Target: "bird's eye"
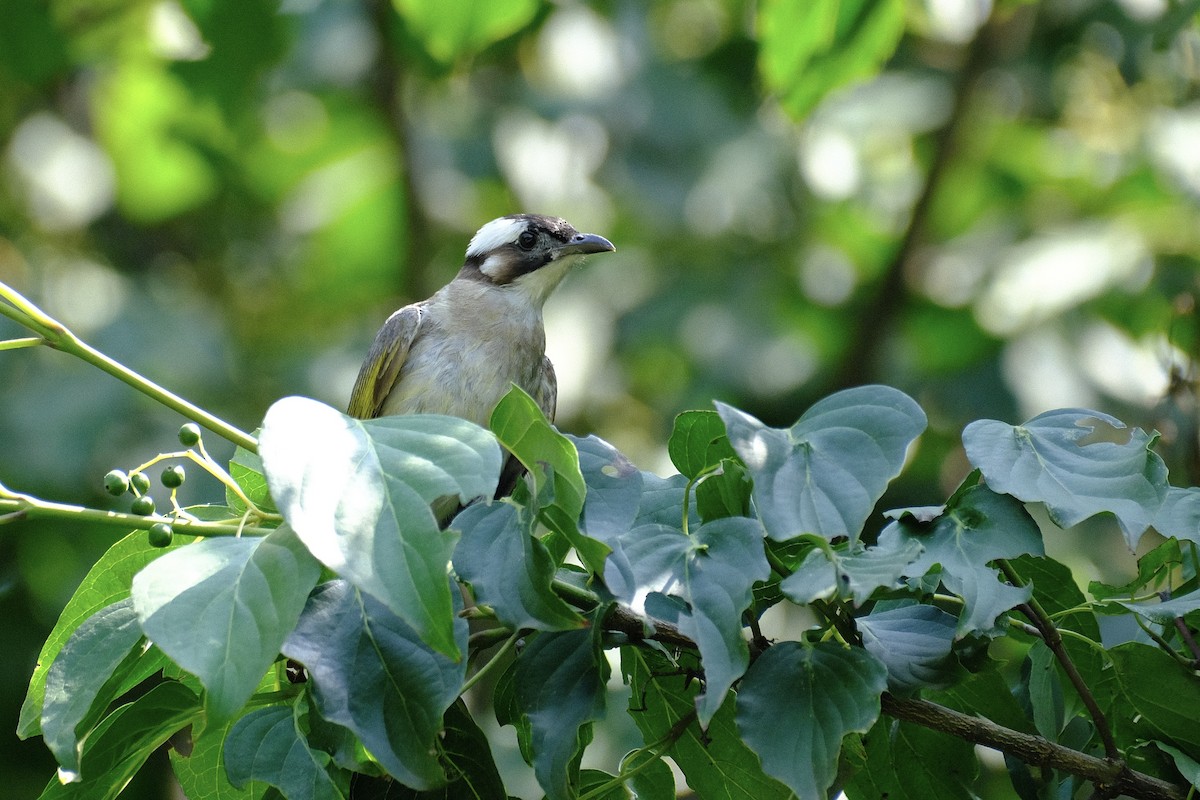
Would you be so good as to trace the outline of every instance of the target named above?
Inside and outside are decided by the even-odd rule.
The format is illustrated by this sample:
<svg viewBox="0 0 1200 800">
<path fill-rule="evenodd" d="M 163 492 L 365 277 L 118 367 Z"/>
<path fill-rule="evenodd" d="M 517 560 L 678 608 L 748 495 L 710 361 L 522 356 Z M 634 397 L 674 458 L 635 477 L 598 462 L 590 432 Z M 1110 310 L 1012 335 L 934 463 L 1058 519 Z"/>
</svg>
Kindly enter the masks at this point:
<svg viewBox="0 0 1200 800">
<path fill-rule="evenodd" d="M 520 234 L 517 241 L 518 245 L 525 250 L 531 250 L 538 240 L 536 234 L 530 231 L 525 231 Z"/>
</svg>

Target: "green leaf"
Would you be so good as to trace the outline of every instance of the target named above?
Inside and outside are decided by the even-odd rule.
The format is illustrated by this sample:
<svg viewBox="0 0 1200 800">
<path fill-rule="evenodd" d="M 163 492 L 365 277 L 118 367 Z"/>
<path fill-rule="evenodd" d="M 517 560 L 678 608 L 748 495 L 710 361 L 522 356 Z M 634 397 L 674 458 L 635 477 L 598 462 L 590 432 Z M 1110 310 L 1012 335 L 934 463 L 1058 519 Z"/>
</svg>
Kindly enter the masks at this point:
<svg viewBox="0 0 1200 800">
<path fill-rule="evenodd" d="M 1182 541 L 1189 541 L 1200 544 L 1200 488 L 1194 487 L 1188 488 L 1169 487 L 1152 525 L 1164 536 L 1177 538 Z"/>
<path fill-rule="evenodd" d="M 311 552 L 330 569 L 385 604 L 437 650 L 458 658 L 453 629 L 452 597 L 445 576 L 456 536 L 440 530 L 429 504 L 442 497 L 453 496 L 464 502 L 494 493 L 500 470 L 501 452 L 492 435 L 472 423 L 453 417 L 430 415 L 402 415 L 366 421 L 353 419 L 311 399 L 292 397 L 277 401 L 267 413 L 260 438 L 260 451 L 271 490 L 282 513 Z"/>
<path fill-rule="evenodd" d="M 1106 512 L 1114 514 L 1131 549 L 1135 548 L 1142 534 L 1156 519 L 1167 493 L 1167 469 L 1161 458 L 1151 448 L 1156 438 L 1138 428 L 1128 429 L 1121 421 L 1103 413 L 1081 409 L 1064 409 L 1043 413 L 1023 425 L 1014 426 L 993 420 L 979 420 L 965 427 L 962 437 L 969 461 L 981 470 L 988 484 L 994 491 L 1011 495 L 1025 502 L 1043 502 L 1052 519 L 1061 527 L 1070 527 L 1096 514 Z"/>
<path fill-rule="evenodd" d="M 177 534 L 169 548 L 156 548 L 149 545 L 146 532 L 138 530 L 126 536 L 111 546 L 90 569 L 63 610 L 56 624 L 43 645 L 21 710 L 17 733 L 23 739 L 40 733 L 40 719 L 42 714 L 46 677 L 58 653 L 77 627 L 101 609 L 130 596 L 130 586 L 133 576 L 152 561 L 193 541 L 193 537 Z"/>
<path fill-rule="evenodd" d="M 683 411 L 677 416 L 668 443 L 668 452 L 672 462 L 682 475 L 692 480 L 705 471 L 716 466 L 724 459 L 734 458 L 735 454 L 725 430 L 725 424 L 716 412 L 704 410 Z"/>
<path fill-rule="evenodd" d="M 852 599 L 856 606 L 861 606 L 877 588 L 898 588 L 900 578 L 907 573 L 907 567 L 917 559 L 924 549 L 920 542 L 906 539 L 895 549 L 880 547 L 863 548 L 858 542 L 850 546 L 850 552 L 832 549 L 815 548 L 808 553 L 797 569 L 779 584 L 783 593 L 795 602 L 803 605 L 818 599 L 838 597 Z"/>
<path fill-rule="evenodd" d="M 63 784 L 54 776 L 38 800 L 110 800 L 118 795 L 154 751 L 179 730 L 200 720 L 202 715 L 199 700 L 193 692 L 179 682 L 168 681 L 156 686 L 140 698 L 115 710 L 94 729 L 84 742 L 81 773 L 85 778 L 78 782 Z"/>
<path fill-rule="evenodd" d="M 867 757 L 864 767 L 855 773 L 845 788 L 846 796 L 851 800 L 884 799 L 890 800 L 972 800 L 975 796 L 972 789 L 978 770 L 978 762 L 971 742 L 914 724 L 892 720 L 886 717 L 879 720 L 864 739 L 863 744 Z"/>
<path fill-rule="evenodd" d="M 580 467 L 586 486 L 586 495 L 580 520 L 587 535 L 612 547 L 618 536 L 630 530 L 637 515 L 643 491 L 643 474 L 622 454 L 610 444 L 594 436 L 583 438 L 567 435 L 578 452 Z"/>
<path fill-rule="evenodd" d="M 1181 666 L 1170 656 L 1156 647 L 1139 643 L 1128 643 L 1112 648 L 1109 652 L 1123 694 L 1141 717 L 1139 721 L 1155 733 L 1154 738 L 1183 749 L 1193 757 L 1200 756 L 1200 727 L 1195 723 L 1200 717 L 1200 679 L 1191 671 Z"/>
<path fill-rule="evenodd" d="M 584 627 L 585 621 L 551 589 L 557 567 L 544 544 L 533 535 L 534 522 L 528 510 L 511 502 L 501 501 L 491 505 L 475 504 L 462 511 L 452 525 L 463 533 L 454 553 L 454 567 L 460 578 L 470 583 L 477 601 L 494 609 L 499 620 L 513 629 L 566 630 Z"/>
<path fill-rule="evenodd" d="M 253 781 L 239 789 L 231 784 L 225 767 L 224 750 L 225 739 L 236 720 L 217 727 L 208 726 L 191 740 L 191 749 L 185 754 L 175 747 L 170 750 L 170 759 L 173 772 L 179 783 L 184 797 L 197 800 L 262 800 L 270 788 L 261 782 Z"/>
<path fill-rule="evenodd" d="M 1056 658 L 1051 650 L 1041 641 L 1034 641 L 1022 665 L 1023 677 L 1032 719 L 1039 734 L 1051 742 L 1057 742 L 1066 722 L 1063 691 L 1056 668 Z"/>
<path fill-rule="evenodd" d="M 621 647 L 622 671 L 631 689 L 629 713 L 640 731 L 647 746 L 652 746 L 680 726 L 685 726 L 683 734 L 675 738 L 667 752 L 684 774 L 690 787 L 701 797 L 720 797 L 732 800 L 790 800 L 793 796 L 790 790 L 763 772 L 759 759 L 740 738 L 734 720 L 734 699 L 731 694 L 703 732 L 695 721 L 684 721 L 696 713 L 696 696 L 699 692 L 698 683 L 686 669 L 697 667 L 695 663 L 686 660 L 683 669 L 656 653 L 638 647 Z"/>
<path fill-rule="evenodd" d="M 565 536 L 577 552 L 585 565 L 594 573 L 602 573 L 609 548 L 602 542 L 584 535 L 578 529 L 577 522 L 584 508 L 587 487 L 581 472 L 579 456 L 572 441 L 554 429 L 534 400 L 515 384 L 492 411 L 490 426 L 500 443 L 526 467 L 534 482 L 534 496 L 541 497 L 547 480 L 552 483 L 553 503 L 539 510 L 547 526 Z"/>
<path fill-rule="evenodd" d="M 864 648 L 887 667 L 889 690 L 904 693 L 923 688 L 943 688 L 951 684 L 956 666 L 950 655 L 954 641 L 957 622 L 956 618 L 931 605 L 913 604 L 882 610 L 873 610 L 871 614 L 855 619 L 862 636 Z"/>
<path fill-rule="evenodd" d="M 926 548 L 920 557 L 906 568 L 906 575 L 920 577 L 938 564 L 941 568 L 941 581 L 949 591 L 962 598 L 965 605 L 958 622 L 958 638 L 976 631 L 990 633 L 996 631 L 996 618 L 1013 607 L 1029 600 L 1032 594 L 1031 586 L 1019 588 L 1000 581 L 998 571 L 987 564 L 995 559 L 1015 557 L 1026 554 L 1044 554 L 1040 531 L 1020 502 L 1007 495 L 997 494 L 981 484 L 958 494 L 942 516 L 930 526 L 919 525 L 904 519 L 889 524 L 879 536 L 879 546 L 891 549 L 900 548 L 905 540 L 917 540 Z"/>
<path fill-rule="evenodd" d="M 515 704 L 530 723 L 534 773 L 549 800 L 565 800 L 576 796 L 578 756 L 582 748 L 581 736 L 591 738 L 584 728 L 604 715 L 608 664 L 596 643 L 596 631 L 588 630 L 540 633 L 529 641 L 514 664 Z"/>
<path fill-rule="evenodd" d="M 606 791 L 599 794 L 591 794 L 603 786 L 607 785 L 615 781 L 615 776 L 600 770 L 592 769 L 582 769 L 579 774 L 578 796 L 588 795 L 593 800 L 632 800 L 632 795 L 623 783 L 617 782 Z"/>
<path fill-rule="evenodd" d="M 446 781 L 437 757 L 437 741 L 445 711 L 457 698 L 465 675 L 466 661 L 451 659 L 421 639 L 417 631 L 371 596 L 358 591 L 348 581 L 336 580 L 321 585 L 312 594 L 296 629 L 284 644 L 283 653 L 307 667 L 317 709 L 323 718 L 353 731 L 384 768 L 401 782 L 418 789 L 430 789 Z M 456 648 L 466 649 L 467 621 L 453 616 Z"/>
<path fill-rule="evenodd" d="M 405 23 L 406 28 L 418 39 L 432 58 L 447 65 L 478 52 L 490 45 L 518 32 L 532 22 L 540 6 L 537 0 L 465 0 L 451 4 L 426 3 L 419 0 L 393 0 L 393 4 Z"/>
<path fill-rule="evenodd" d="M 994 663 L 988 662 L 984 669 L 968 675 L 965 680 L 941 692 L 924 694 L 926 698 L 964 713 L 981 716 L 1006 727 L 1026 733 L 1035 732 L 1025 712 L 1014 697 L 1012 691 Z"/>
<path fill-rule="evenodd" d="M 264 672 L 276 660 L 283 642 L 298 620 L 307 596 L 319 577 L 320 567 L 286 524 L 263 538 L 237 537 L 208 538 L 156 561 L 134 577 L 132 593 L 133 603 L 145 634 L 175 662 L 200 679 L 206 690 L 206 707 L 211 725 L 231 719 L 252 695 Z"/>
<path fill-rule="evenodd" d="M 1132 596 L 1142 593 L 1146 587 L 1158 587 L 1168 585 L 1175 569 L 1184 562 L 1178 539 L 1169 539 L 1138 559 L 1138 573 L 1135 578 L 1121 586 L 1114 586 L 1095 581 L 1090 582 L 1088 592 L 1098 600 Z"/>
<path fill-rule="evenodd" d="M 842 739 L 848 732 L 867 733 L 880 714 L 880 695 L 886 687 L 888 673 L 884 665 L 863 649 L 846 647 L 830 642 L 820 642 L 814 645 L 785 641 L 768 648 L 748 670 L 737 695 L 737 726 L 747 744 L 761 757 L 764 771 L 785 783 L 803 800 L 822 800 L 836 775 Z"/>
<path fill-rule="evenodd" d="M 635 800 L 674 800 L 677 795 L 674 775 L 664 760 L 643 749 L 629 751 L 621 760 L 620 769 L 622 773 L 635 772 L 625 783 Z"/>
<path fill-rule="evenodd" d="M 84 724 L 85 719 L 95 720 L 119 694 L 128 689 L 128 679 L 133 672 L 139 682 L 162 667 L 165 658 L 147 655 L 142 633 L 129 597 L 96 612 L 74 631 L 51 666 L 47 676 L 41 727 L 46 745 L 55 756 L 65 776 L 78 778 L 81 742 L 91 726 Z M 135 670 L 141 660 L 141 668 Z"/>
<path fill-rule="evenodd" d="M 277 513 L 277 509 L 271 496 L 264 470 L 262 459 L 258 454 L 246 450 L 238 446 L 229 464 L 229 473 L 242 491 L 258 509 L 270 513 Z M 247 510 L 244 502 L 227 486 L 225 492 L 227 505 L 240 515 Z"/>
<path fill-rule="evenodd" d="M 1188 783 L 1194 787 L 1200 787 L 1200 762 L 1190 757 L 1177 748 L 1155 740 L 1154 745 L 1172 758 L 1176 768 Z"/>
<path fill-rule="evenodd" d="M 242 788 L 251 780 L 261 781 L 277 788 L 290 800 L 341 800 L 348 796 L 335 782 L 327 770 L 330 760 L 328 753 L 311 749 L 298 725 L 295 709 L 291 706 L 271 706 L 254 710 L 236 721 L 225 740 L 224 759 L 230 781 L 236 787 Z"/>
<path fill-rule="evenodd" d="M 697 643 L 704 664 L 706 691 L 696 702 L 701 725 L 707 725 L 722 704 L 727 691 L 745 671 L 750 658 L 743 632 L 742 614 L 751 605 L 753 582 L 767 579 L 771 572 L 763 551 L 762 529 L 757 521 L 746 518 L 725 518 L 702 525 L 690 536 L 667 526 L 651 525 L 638 527 L 621 537 L 605 572 L 605 582 L 614 595 L 640 613 L 647 613 L 646 601 L 656 593 L 682 598 L 689 606 L 675 622 L 684 634 Z"/>
<path fill-rule="evenodd" d="M 771 539 L 785 541 L 805 533 L 816 533 L 830 540 L 843 536 L 855 539 L 890 480 L 900 472 L 909 444 L 925 429 L 926 416 L 912 399 L 897 390 L 883 386 L 865 386 L 839 392 L 816 403 L 788 430 L 766 428 L 760 421 L 732 407 L 716 404 L 733 446 L 754 479 L 753 495 L 758 513 Z"/>
<path fill-rule="evenodd" d="M 758 7 L 759 48 L 758 68 L 769 90 L 779 95 L 783 106 L 796 117 L 803 117 L 830 91 L 849 82 L 873 75 L 893 53 L 905 28 L 905 7 L 902 0 L 840 0 L 836 2 L 813 2 L 809 0 L 767 0 Z"/>
<path fill-rule="evenodd" d="M 728 517 L 752 516 L 751 500 L 753 484 L 748 472 L 737 458 L 728 458 L 722 460 L 714 471 L 710 472 L 694 485 L 696 510 L 705 522 Z"/>
</svg>

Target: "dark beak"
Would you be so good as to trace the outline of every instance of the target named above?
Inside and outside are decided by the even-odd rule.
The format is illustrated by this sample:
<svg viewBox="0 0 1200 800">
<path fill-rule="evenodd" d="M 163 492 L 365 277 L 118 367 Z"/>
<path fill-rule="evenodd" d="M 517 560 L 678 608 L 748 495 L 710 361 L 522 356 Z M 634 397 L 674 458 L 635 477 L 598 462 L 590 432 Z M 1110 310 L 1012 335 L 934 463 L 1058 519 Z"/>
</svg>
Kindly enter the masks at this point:
<svg viewBox="0 0 1200 800">
<path fill-rule="evenodd" d="M 595 234 L 577 233 L 565 244 L 558 248 L 558 255 L 590 254 L 615 251 L 615 247 L 610 241 L 603 237 Z"/>
</svg>

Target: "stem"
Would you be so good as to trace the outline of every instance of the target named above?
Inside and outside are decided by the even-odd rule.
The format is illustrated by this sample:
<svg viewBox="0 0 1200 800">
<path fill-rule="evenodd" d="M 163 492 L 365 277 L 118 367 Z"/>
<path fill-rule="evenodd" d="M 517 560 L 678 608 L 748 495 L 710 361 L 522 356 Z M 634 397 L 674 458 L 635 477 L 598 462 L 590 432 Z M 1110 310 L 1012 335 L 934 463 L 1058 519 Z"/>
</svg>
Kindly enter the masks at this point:
<svg viewBox="0 0 1200 800">
<path fill-rule="evenodd" d="M 41 337 L 24 337 L 0 341 L 0 351 L 7 350 L 12 350 L 30 347 L 39 346 L 45 344 L 45 340 Z"/>
<path fill-rule="evenodd" d="M 1010 754 L 1031 765 L 1060 769 L 1094 782 L 1115 794 L 1122 794 L 1141 800 L 1184 800 L 1186 794 L 1180 787 L 1130 769 L 1122 763 L 1094 757 L 1036 736 L 1006 728 L 982 717 L 972 716 L 923 700 L 903 699 L 886 692 L 881 697 L 881 709 L 890 716 L 945 733 Z"/>
<path fill-rule="evenodd" d="M 45 501 L 31 496 L 7 492 L 0 485 L 0 524 L 23 519 L 61 519 L 102 524 L 117 527 L 147 530 L 157 523 L 169 523 L 177 533 L 194 536 L 238 536 L 243 535 L 264 536 L 270 534 L 274 529 L 216 522 L 196 521 L 180 517 L 168 517 L 156 514 L 147 516 L 88 508 L 81 506 Z"/>
<path fill-rule="evenodd" d="M 45 345 L 74 356 L 104 371 L 137 390 L 219 435 L 251 452 L 257 452 L 257 440 L 252 436 L 133 371 L 82 341 L 64 325 L 47 314 L 6 284 L 0 281 L 0 299 L 8 303 L 0 303 L 0 312 L 42 336 Z"/>
<path fill-rule="evenodd" d="M 521 631 L 514 631 L 507 639 L 502 646 L 487 663 L 482 666 L 469 678 L 465 681 L 459 692 L 460 697 L 464 695 L 472 688 L 501 661 L 504 657 L 515 645 L 521 634 Z"/>
<path fill-rule="evenodd" d="M 648 753 L 649 756 L 628 770 L 622 769 L 620 773 L 604 783 L 594 787 L 579 797 L 579 800 L 595 800 L 606 795 L 655 763 L 680 739 L 697 717 L 697 710 L 693 709 L 676 721 L 663 737 L 653 743 L 631 752 L 624 760 L 631 761 L 640 753 Z"/>
<path fill-rule="evenodd" d="M 1092 718 L 1105 749 L 1106 757 L 1115 763 L 1123 763 L 1123 758 L 1113 736 L 1111 728 L 1104 713 L 1089 687 L 1066 651 L 1061 634 L 1041 604 L 1031 596 L 1029 602 L 1017 606 L 1040 632 L 1045 643 L 1052 651 Z M 1009 581 L 1017 587 L 1026 586 L 1025 582 L 1008 561 L 999 558 L 996 563 Z"/>
<path fill-rule="evenodd" d="M 1200 644 L 1198 644 L 1186 622 L 1182 617 L 1177 617 L 1173 619 L 1177 630 L 1193 657 L 1193 669 L 1196 664 L 1200 664 Z"/>
</svg>

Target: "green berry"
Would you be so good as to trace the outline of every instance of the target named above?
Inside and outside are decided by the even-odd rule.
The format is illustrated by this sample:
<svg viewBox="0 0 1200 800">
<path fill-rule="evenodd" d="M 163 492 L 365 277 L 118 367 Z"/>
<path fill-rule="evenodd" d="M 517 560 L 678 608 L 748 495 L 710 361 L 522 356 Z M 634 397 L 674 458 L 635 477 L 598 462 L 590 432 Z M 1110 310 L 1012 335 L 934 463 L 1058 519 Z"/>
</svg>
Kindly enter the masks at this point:
<svg viewBox="0 0 1200 800">
<path fill-rule="evenodd" d="M 129 475 L 129 483 L 137 494 L 141 495 L 148 491 L 151 483 L 149 478 L 143 473 L 136 472 Z"/>
<path fill-rule="evenodd" d="M 131 512 L 137 515 L 146 516 L 154 513 L 155 505 L 153 498 L 147 495 L 136 497 L 131 505 Z"/>
<path fill-rule="evenodd" d="M 178 438 L 182 445 L 186 447 L 192 447 L 199 443 L 201 436 L 201 430 L 197 424 L 189 422 L 181 426 L 178 433 Z"/>
<path fill-rule="evenodd" d="M 169 546 L 172 542 L 173 536 L 173 529 L 171 525 L 167 523 L 155 523 L 149 530 L 149 545 L 160 548 Z"/>
<path fill-rule="evenodd" d="M 185 471 L 183 466 L 179 465 L 174 465 L 164 469 L 160 477 L 163 486 L 174 489 L 182 485 L 185 479 Z"/>
<path fill-rule="evenodd" d="M 128 477 L 124 471 L 115 469 L 107 473 L 104 477 L 104 486 L 106 491 L 111 495 L 119 497 L 128 491 L 130 486 Z"/>
</svg>

